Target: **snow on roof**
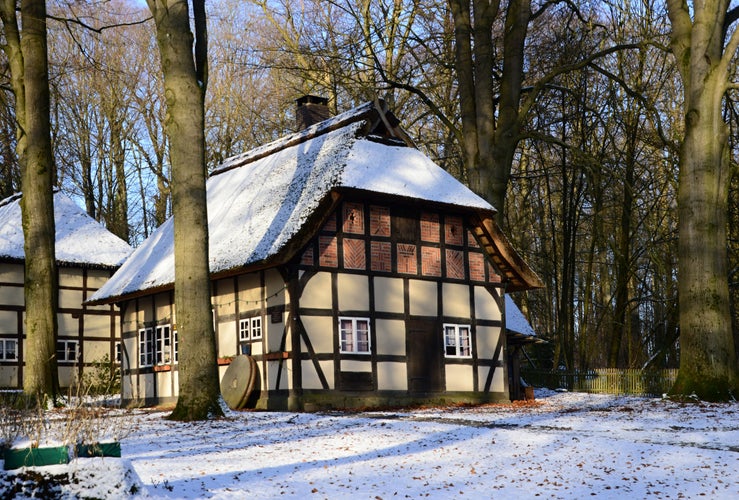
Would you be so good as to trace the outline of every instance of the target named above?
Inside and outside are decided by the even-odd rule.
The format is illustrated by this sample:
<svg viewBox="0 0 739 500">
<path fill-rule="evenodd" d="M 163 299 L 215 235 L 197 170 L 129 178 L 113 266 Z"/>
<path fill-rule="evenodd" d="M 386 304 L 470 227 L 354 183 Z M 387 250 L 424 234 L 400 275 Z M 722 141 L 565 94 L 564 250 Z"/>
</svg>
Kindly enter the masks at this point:
<svg viewBox="0 0 739 500">
<path fill-rule="evenodd" d="M 92 218 L 65 194 L 58 191 L 54 194 L 54 204 L 56 239 L 55 246 L 57 262 L 67 264 L 76 264 L 86 266 L 118 267 L 131 253 L 133 249 L 124 241 L 110 232 L 103 226 Z M 17 194 L 0 202 L 0 259 L 24 260 L 25 256 L 20 201 L 21 195 Z"/>
<path fill-rule="evenodd" d="M 365 137 L 362 131 L 365 124 L 355 110 L 310 128 L 316 136 L 308 137 L 304 131 L 228 160 L 208 179 L 207 187 L 211 273 L 217 273 L 261 262 L 277 254 L 299 231 L 306 221 L 333 189 L 348 188 L 494 212 L 494 208 L 414 148 L 390 145 Z M 170 285 L 174 282 L 173 247 L 173 225 L 171 220 L 162 226 L 134 252 L 121 268 L 90 300 L 94 302 Z M 364 110 L 371 109 L 365 105 L 356 109 Z"/>
<path fill-rule="evenodd" d="M 510 295 L 505 295 L 505 313 L 506 329 L 513 332 L 532 337 L 536 335 L 535 331 L 527 320 Z"/>
</svg>

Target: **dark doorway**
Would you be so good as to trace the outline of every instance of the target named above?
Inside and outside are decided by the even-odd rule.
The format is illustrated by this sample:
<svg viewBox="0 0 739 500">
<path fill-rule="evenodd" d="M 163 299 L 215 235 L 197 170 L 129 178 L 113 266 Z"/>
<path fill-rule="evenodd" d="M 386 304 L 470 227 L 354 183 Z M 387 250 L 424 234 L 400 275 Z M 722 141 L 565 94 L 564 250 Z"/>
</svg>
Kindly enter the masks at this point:
<svg viewBox="0 0 739 500">
<path fill-rule="evenodd" d="M 430 320 L 408 320 L 406 329 L 407 333 L 407 351 L 409 392 L 416 393 L 438 392 L 443 390 L 442 363 L 442 337 L 438 322 Z"/>
</svg>

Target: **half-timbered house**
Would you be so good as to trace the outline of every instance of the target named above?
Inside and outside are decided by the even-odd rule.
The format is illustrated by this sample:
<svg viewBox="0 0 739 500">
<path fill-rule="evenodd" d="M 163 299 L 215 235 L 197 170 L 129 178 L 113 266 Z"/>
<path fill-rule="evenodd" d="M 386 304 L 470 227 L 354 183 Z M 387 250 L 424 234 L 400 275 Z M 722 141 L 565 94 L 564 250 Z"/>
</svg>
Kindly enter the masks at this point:
<svg viewBox="0 0 739 500">
<path fill-rule="evenodd" d="M 60 387 L 68 387 L 82 375 L 85 369 L 96 365 L 106 359 L 113 362 L 116 358 L 119 321 L 117 308 L 113 305 L 92 306 L 83 304 L 112 274 L 132 251 L 130 246 L 89 216 L 68 197 L 59 191 L 53 195 L 56 232 L 55 245 L 59 284 L 57 356 Z M 17 389 L 23 387 L 24 331 L 24 265 L 25 255 L 20 203 L 20 193 L 0 201 L 0 387 Z"/>
<path fill-rule="evenodd" d="M 506 365 L 505 294 L 540 287 L 541 282 L 513 249 L 494 221 L 495 209 L 417 150 L 382 101 L 374 101 L 228 160 L 212 173 L 207 184 L 213 317 L 222 375 L 235 356 L 248 355 L 256 363 L 255 393 L 245 404 L 264 409 L 311 409 L 459 401 L 472 402 L 509 400 Z M 177 330 L 173 294 L 173 227 L 171 219 L 143 243 L 117 272 L 91 299 L 91 304 L 120 304 L 123 346 L 123 402 L 130 405 L 172 402 L 177 396 Z M 298 114 L 314 111 L 323 104 L 311 99 L 301 101 Z"/>
</svg>

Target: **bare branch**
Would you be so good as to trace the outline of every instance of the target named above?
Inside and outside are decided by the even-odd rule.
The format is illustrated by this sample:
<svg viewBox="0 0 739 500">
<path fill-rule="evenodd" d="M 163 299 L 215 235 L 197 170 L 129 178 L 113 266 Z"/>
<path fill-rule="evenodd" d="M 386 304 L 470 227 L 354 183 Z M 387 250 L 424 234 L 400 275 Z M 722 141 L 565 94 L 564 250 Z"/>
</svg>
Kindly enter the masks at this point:
<svg viewBox="0 0 739 500">
<path fill-rule="evenodd" d="M 97 28 L 89 25 L 78 18 L 66 18 L 49 15 L 47 15 L 47 18 L 61 23 L 66 25 L 68 29 L 70 24 L 77 25 L 85 29 L 99 34 L 106 30 L 116 28 L 134 26 L 144 24 L 154 18 L 151 16 L 140 20 L 124 23 L 118 23 L 104 26 Z"/>
</svg>

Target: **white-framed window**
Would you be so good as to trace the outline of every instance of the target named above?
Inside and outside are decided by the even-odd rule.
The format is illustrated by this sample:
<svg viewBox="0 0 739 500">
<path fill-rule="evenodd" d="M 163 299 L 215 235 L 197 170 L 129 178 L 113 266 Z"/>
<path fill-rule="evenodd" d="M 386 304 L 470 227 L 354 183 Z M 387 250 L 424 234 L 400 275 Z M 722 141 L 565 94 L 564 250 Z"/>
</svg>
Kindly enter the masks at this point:
<svg viewBox="0 0 739 500">
<path fill-rule="evenodd" d="M 343 353 L 349 353 L 370 354 L 370 323 L 368 318 L 339 317 L 339 331 L 340 351 Z"/>
<path fill-rule="evenodd" d="M 173 345 L 170 325 L 163 325 L 161 326 L 157 326 L 155 330 L 155 334 L 156 350 L 155 361 L 157 365 L 171 364 L 173 357 Z"/>
<path fill-rule="evenodd" d="M 61 363 L 74 363 L 78 361 L 79 353 L 79 342 L 76 340 L 57 340 L 57 361 Z"/>
<path fill-rule="evenodd" d="M 469 358 L 472 356 L 470 327 L 469 325 L 443 324 L 444 333 L 445 357 Z"/>
<path fill-rule="evenodd" d="M 239 338 L 241 342 L 262 339 L 262 316 L 246 318 L 239 320 Z"/>
<path fill-rule="evenodd" d="M 0 339 L 0 361 L 18 361 L 17 344 L 17 340 L 13 339 Z"/>
<path fill-rule="evenodd" d="M 170 325 L 161 325 L 154 328 L 147 328 L 139 330 L 139 344 L 140 366 L 143 367 L 157 365 L 165 365 L 178 362 L 178 342 L 177 331 L 173 332 Z"/>
<path fill-rule="evenodd" d="M 154 328 L 145 328 L 139 330 L 139 353 L 140 357 L 139 364 L 140 367 L 152 366 L 154 363 Z"/>
</svg>

